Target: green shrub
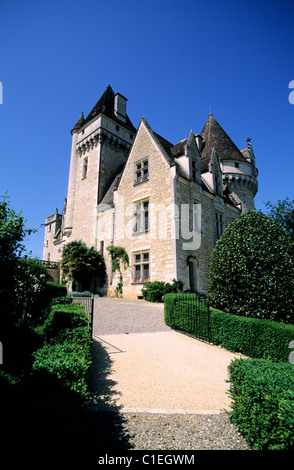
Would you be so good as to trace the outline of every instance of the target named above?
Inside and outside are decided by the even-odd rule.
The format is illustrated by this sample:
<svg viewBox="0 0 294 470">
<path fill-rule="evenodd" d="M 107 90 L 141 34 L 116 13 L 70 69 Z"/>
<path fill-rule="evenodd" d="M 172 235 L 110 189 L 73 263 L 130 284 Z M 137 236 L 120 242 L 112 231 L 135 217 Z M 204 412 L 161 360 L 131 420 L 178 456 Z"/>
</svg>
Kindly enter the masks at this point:
<svg viewBox="0 0 294 470">
<path fill-rule="evenodd" d="M 161 302 L 164 294 L 165 283 L 161 281 L 155 281 L 153 282 L 149 282 L 147 283 L 143 286 L 141 291 L 144 299 L 151 302 Z"/>
<path fill-rule="evenodd" d="M 293 300 L 294 282 L 294 262 L 291 236 L 281 228 L 277 222 L 262 213 L 251 211 L 236 219 L 233 223 L 229 225 L 215 245 L 210 266 L 209 279 L 207 293 L 210 304 L 216 308 L 240 315 L 262 319 L 266 319 L 290 323 L 294 323 L 294 304 Z"/>
<path fill-rule="evenodd" d="M 49 298 L 50 297 L 52 299 L 56 298 L 63 297 L 67 296 L 67 290 L 66 285 L 48 281 L 46 285 L 46 292 Z"/>
<path fill-rule="evenodd" d="M 294 450 L 294 366 L 290 364 L 276 364 L 266 360 L 258 359 L 236 359 L 228 366 L 230 387 L 229 391 L 232 401 L 231 420 L 246 439 L 250 447 L 255 450 Z"/>
<path fill-rule="evenodd" d="M 163 297 L 168 293 L 176 292 L 183 289 L 183 281 L 179 280 L 173 279 L 172 283 L 166 283 L 162 281 L 155 281 L 146 283 L 143 287 L 141 292 L 144 299 L 151 302 L 159 302 L 163 301 Z"/>
<path fill-rule="evenodd" d="M 91 363 L 91 345 L 90 324 L 84 309 L 85 308 L 78 304 L 52 304 L 50 312 L 43 326 L 43 334 L 45 339 L 45 343 L 43 347 L 34 352 L 34 361 L 32 367 L 33 372 L 52 375 L 57 377 L 65 387 L 76 393 L 82 398 L 87 397 L 87 373 Z"/>
<path fill-rule="evenodd" d="M 89 321 L 84 309 L 84 307 L 77 303 L 69 304 L 52 304 L 49 314 L 44 323 L 43 329 L 43 333 L 47 341 L 56 336 L 59 335 L 62 330 L 75 328 L 80 326 L 89 327 Z"/>
<path fill-rule="evenodd" d="M 52 344 L 50 343 L 45 345 L 34 353 L 34 361 L 32 369 L 36 372 L 45 371 L 61 380 L 62 383 L 71 390 L 77 393 L 82 397 L 86 398 L 88 389 L 87 382 L 87 373 L 91 364 L 90 349 L 90 341 L 88 336 L 88 344 L 83 341 L 78 342 L 78 341 L 71 342 L 66 340 L 61 343 L 57 342 Z"/>
</svg>

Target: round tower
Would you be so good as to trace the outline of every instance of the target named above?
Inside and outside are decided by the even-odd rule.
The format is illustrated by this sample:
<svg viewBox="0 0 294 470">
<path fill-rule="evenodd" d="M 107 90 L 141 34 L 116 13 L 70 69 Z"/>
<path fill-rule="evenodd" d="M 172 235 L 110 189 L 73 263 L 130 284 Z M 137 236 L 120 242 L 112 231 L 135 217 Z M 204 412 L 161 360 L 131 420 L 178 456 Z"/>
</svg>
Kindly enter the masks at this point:
<svg viewBox="0 0 294 470">
<path fill-rule="evenodd" d="M 251 139 L 247 138 L 247 148 L 240 151 L 243 156 L 243 159 L 229 160 L 222 160 L 222 180 L 224 185 L 228 186 L 230 192 L 240 206 L 242 214 L 255 209 L 254 199 L 258 189 L 258 183 L 257 179 L 258 171 L 255 165 L 255 158 L 251 143 Z"/>
<path fill-rule="evenodd" d="M 217 152 L 219 159 L 222 172 L 222 179 L 223 185 L 227 187 L 243 213 L 254 209 L 254 198 L 257 192 L 258 186 L 257 178 L 258 172 L 255 165 L 255 158 L 251 144 L 251 139 L 247 138 L 247 146 L 244 150 L 239 150 L 232 140 L 216 120 L 212 114 L 210 113 L 208 118 L 201 133 L 202 142 L 201 146 L 202 172 L 207 171 L 208 163 L 210 160 L 213 149 Z"/>
</svg>

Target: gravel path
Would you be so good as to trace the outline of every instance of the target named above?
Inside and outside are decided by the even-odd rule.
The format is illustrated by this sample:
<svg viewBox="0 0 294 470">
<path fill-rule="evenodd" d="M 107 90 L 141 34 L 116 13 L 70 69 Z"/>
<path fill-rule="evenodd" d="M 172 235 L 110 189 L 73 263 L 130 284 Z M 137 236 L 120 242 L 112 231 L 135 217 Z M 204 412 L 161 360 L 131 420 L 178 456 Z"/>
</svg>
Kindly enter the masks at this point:
<svg viewBox="0 0 294 470">
<path fill-rule="evenodd" d="M 103 335 L 150 332 L 168 331 L 171 329 L 165 324 L 163 316 L 164 306 L 162 303 L 152 303 L 142 300 L 133 300 L 114 298 L 95 298 L 95 308 L 93 332 L 98 336 Z"/>
<path fill-rule="evenodd" d="M 200 342 L 175 332 L 165 325 L 163 317 L 163 304 L 152 304 L 143 300 L 137 301 L 123 299 L 95 298 L 93 359 L 94 360 L 91 377 L 92 391 L 92 407 L 100 417 L 93 428 L 100 428 L 102 418 L 103 448 L 142 450 L 247 450 L 247 443 L 230 421 L 227 413 L 201 410 L 189 412 L 189 410 L 161 410 L 167 406 L 156 406 L 152 409 L 128 408 L 129 403 L 137 405 L 141 395 L 148 394 L 144 402 L 152 401 L 152 386 L 148 388 L 149 377 L 145 383 L 144 372 L 140 378 L 135 370 L 137 357 L 141 371 L 141 363 L 147 355 L 145 350 L 140 354 L 131 356 L 128 348 L 146 342 L 146 338 L 164 338 L 168 333 L 159 336 L 158 332 L 169 332 L 175 336 L 175 351 L 171 366 L 175 369 L 179 346 L 183 355 L 182 345 L 197 350 L 202 347 L 204 358 L 213 350 L 217 357 L 228 353 L 220 348 Z M 157 390 L 160 374 L 153 382 L 157 400 L 161 401 L 161 395 L 166 394 L 166 403 L 177 402 L 174 385 L 163 381 L 163 390 Z M 193 380 L 186 387 L 185 372 L 191 380 L 191 370 L 180 370 L 183 390 L 179 394 L 182 408 L 191 393 L 193 404 Z M 158 362 L 162 362 L 162 357 L 156 357 L 156 351 L 153 351 L 152 362 L 155 376 Z M 213 368 L 219 366 L 203 364 L 208 378 L 214 374 Z M 195 382 L 194 397 L 199 395 L 195 393 L 200 385 Z M 215 386 L 211 390 L 211 402 L 215 391 Z M 162 370 L 167 369 L 167 364 L 162 363 Z M 220 395 L 225 394 L 221 386 Z M 133 376 L 135 376 L 136 382 L 132 384 Z M 158 333 L 153 335 L 147 333 Z"/>
</svg>

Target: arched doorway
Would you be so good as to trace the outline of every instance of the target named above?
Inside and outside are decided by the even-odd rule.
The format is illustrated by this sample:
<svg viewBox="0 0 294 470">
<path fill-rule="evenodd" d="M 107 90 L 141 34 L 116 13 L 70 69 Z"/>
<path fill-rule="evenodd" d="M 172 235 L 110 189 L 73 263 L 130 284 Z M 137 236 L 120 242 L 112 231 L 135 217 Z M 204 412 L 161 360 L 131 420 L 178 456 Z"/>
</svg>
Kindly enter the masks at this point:
<svg viewBox="0 0 294 470">
<path fill-rule="evenodd" d="M 197 273 L 198 263 L 199 265 L 197 258 L 193 256 L 189 256 L 187 259 L 188 270 L 189 280 L 189 289 L 191 293 L 197 292 Z"/>
</svg>

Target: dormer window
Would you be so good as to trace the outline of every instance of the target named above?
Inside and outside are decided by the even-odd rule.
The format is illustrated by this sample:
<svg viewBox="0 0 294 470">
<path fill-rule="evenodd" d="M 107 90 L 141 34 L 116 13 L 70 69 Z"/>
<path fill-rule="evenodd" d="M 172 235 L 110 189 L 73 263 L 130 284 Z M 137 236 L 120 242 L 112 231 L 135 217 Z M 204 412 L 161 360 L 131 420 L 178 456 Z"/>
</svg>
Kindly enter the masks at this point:
<svg viewBox="0 0 294 470">
<path fill-rule="evenodd" d="M 192 159 L 191 163 L 192 169 L 192 179 L 195 183 L 197 179 L 197 163 L 195 159 Z"/>
<path fill-rule="evenodd" d="M 218 175 L 215 175 L 215 191 L 217 195 L 221 196 L 221 188 L 220 179 Z"/>
<path fill-rule="evenodd" d="M 148 161 L 147 159 L 136 163 L 135 166 L 135 173 L 134 184 L 142 183 L 143 182 L 148 180 L 149 178 L 149 168 Z"/>
</svg>

